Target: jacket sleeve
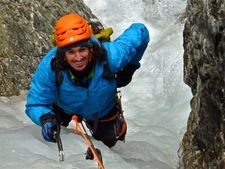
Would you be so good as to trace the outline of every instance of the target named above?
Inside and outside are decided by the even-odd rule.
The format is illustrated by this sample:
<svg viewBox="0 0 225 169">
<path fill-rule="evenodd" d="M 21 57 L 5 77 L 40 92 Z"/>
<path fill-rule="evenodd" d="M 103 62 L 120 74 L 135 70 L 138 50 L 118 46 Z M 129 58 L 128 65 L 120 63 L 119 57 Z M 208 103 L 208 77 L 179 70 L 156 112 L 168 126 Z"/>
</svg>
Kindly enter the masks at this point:
<svg viewBox="0 0 225 169">
<path fill-rule="evenodd" d="M 50 63 L 52 58 L 55 54 L 55 48 L 49 52 L 43 59 L 38 66 L 32 79 L 31 84 L 30 90 L 29 90 L 27 98 L 26 109 L 25 111 L 29 118 L 35 123 L 40 126 L 41 126 L 41 124 L 40 117 L 45 114 L 51 112 L 51 108 L 50 107 L 52 103 L 56 100 L 57 92 L 57 90 L 55 78 L 55 74 L 56 73 L 51 70 L 51 65 Z"/>
<path fill-rule="evenodd" d="M 123 68 L 129 63 L 137 67 L 137 68 L 141 67 L 139 62 L 141 59 L 145 51 L 150 40 L 150 38 L 148 30 L 144 24 L 140 23 L 134 23 L 119 36 L 115 41 L 111 42 L 107 42 L 103 43 L 104 46 L 107 51 L 108 57 L 108 62 L 111 72 L 115 72 Z"/>
</svg>

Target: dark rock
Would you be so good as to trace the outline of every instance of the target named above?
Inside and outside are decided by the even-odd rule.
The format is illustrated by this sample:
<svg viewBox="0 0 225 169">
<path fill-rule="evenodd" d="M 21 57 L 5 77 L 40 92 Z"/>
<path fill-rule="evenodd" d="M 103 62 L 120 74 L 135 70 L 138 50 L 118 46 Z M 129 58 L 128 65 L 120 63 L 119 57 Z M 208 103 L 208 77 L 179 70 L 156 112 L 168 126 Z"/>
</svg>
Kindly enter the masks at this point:
<svg viewBox="0 0 225 169">
<path fill-rule="evenodd" d="M 225 168 L 225 134 L 224 136 L 225 128 L 225 59 L 225 28 L 225 2 L 220 0 L 207 1 L 201 0 L 188 0 L 187 9 L 188 16 L 185 25 L 184 34 L 184 82 L 191 87 L 193 95 L 191 102 L 191 106 L 192 110 L 188 120 L 187 130 L 183 138 L 182 143 L 181 163 L 179 168 L 202 169 L 220 169 Z"/>
</svg>

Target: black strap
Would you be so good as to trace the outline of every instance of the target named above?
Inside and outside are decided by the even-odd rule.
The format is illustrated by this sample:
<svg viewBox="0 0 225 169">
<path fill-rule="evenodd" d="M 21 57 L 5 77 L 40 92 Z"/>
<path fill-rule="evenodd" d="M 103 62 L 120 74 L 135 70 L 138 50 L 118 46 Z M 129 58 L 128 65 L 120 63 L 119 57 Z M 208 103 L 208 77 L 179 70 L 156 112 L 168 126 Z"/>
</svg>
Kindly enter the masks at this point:
<svg viewBox="0 0 225 169">
<path fill-rule="evenodd" d="M 56 58 L 52 58 L 51 63 L 51 70 L 55 72 L 56 85 L 58 89 L 59 89 L 59 88 L 63 81 L 63 77 L 64 78 L 62 73 L 63 67 L 64 66 L 62 66 L 58 63 L 57 62 Z"/>
<path fill-rule="evenodd" d="M 104 71 L 103 72 L 102 77 L 106 79 L 110 79 L 111 80 L 116 78 L 116 73 L 113 73 L 111 72 L 107 61 L 104 61 L 103 64 Z"/>
</svg>

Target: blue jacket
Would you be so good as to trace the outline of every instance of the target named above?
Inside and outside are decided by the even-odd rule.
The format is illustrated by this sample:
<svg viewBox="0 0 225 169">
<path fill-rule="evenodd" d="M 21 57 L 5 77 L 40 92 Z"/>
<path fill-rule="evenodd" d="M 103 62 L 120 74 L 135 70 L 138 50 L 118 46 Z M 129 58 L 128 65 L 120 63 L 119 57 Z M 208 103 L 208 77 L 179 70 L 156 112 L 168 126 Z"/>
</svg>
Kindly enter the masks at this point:
<svg viewBox="0 0 225 169">
<path fill-rule="evenodd" d="M 52 111 L 50 107 L 53 102 L 57 102 L 58 106 L 65 110 L 69 114 L 76 114 L 88 120 L 98 119 L 106 115 L 112 109 L 116 102 L 115 98 L 115 94 L 117 86 L 115 78 L 111 80 L 102 78 L 102 74 L 104 70 L 103 63 L 99 62 L 96 63 L 93 76 L 90 84 L 88 88 L 85 88 L 72 84 L 70 75 L 67 70 L 63 71 L 63 81 L 58 90 L 57 88 L 56 81 L 55 72 L 51 70 L 51 60 L 55 55 L 57 47 L 55 47 L 47 53 L 47 54 L 39 64 L 32 79 L 31 86 L 27 98 L 26 113 L 35 124 L 41 126 L 40 117 Z M 127 29 L 113 42 L 106 42 L 102 44 L 107 52 L 107 57 L 110 70 L 114 73 L 124 67 L 129 63 L 134 65 L 140 68 L 140 61 L 150 39 L 148 30 L 143 24 L 139 23 L 133 24 Z"/>
</svg>

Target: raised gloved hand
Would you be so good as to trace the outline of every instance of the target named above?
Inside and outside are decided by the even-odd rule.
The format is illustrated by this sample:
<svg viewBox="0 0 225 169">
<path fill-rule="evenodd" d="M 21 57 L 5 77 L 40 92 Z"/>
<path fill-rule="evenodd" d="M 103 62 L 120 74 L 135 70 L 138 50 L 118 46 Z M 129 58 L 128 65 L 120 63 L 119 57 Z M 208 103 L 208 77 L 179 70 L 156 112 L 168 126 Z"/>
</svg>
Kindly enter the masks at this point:
<svg viewBox="0 0 225 169">
<path fill-rule="evenodd" d="M 60 126 L 54 114 L 54 113 L 51 112 L 51 113 L 46 114 L 41 117 L 42 129 L 42 134 L 45 140 L 49 142 L 56 142 L 56 139 L 54 137 L 55 132 L 58 133 L 60 132 Z"/>
<path fill-rule="evenodd" d="M 133 65 L 132 66 L 129 62 L 123 69 L 117 72 L 117 86 L 118 88 L 123 87 L 127 85 L 131 82 L 132 78 L 132 77 L 134 73 L 138 68 L 138 66 Z"/>
</svg>

